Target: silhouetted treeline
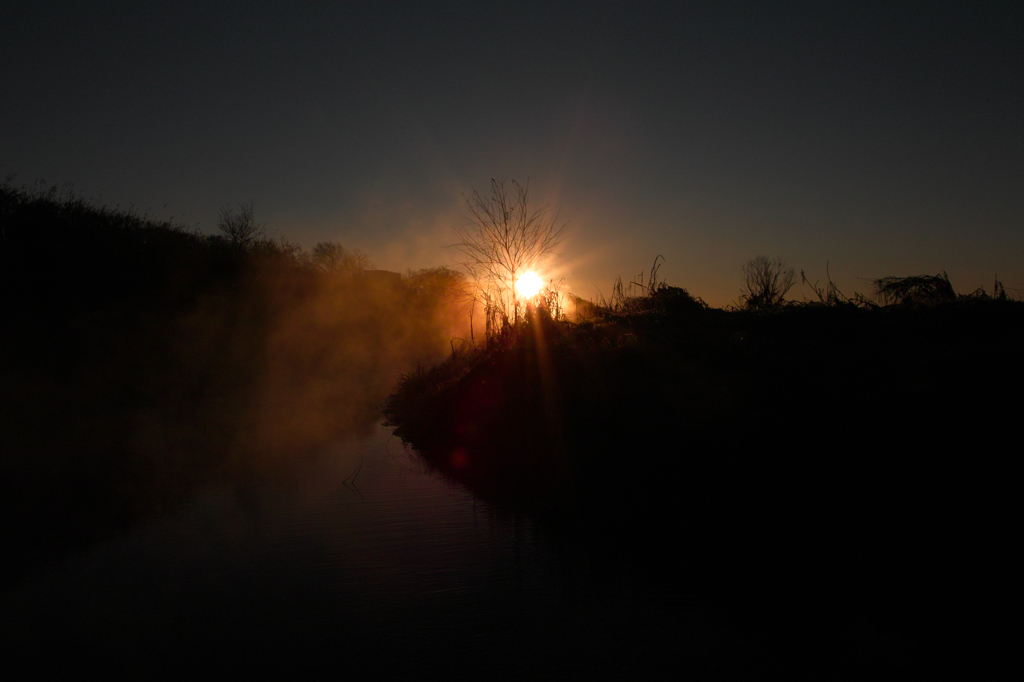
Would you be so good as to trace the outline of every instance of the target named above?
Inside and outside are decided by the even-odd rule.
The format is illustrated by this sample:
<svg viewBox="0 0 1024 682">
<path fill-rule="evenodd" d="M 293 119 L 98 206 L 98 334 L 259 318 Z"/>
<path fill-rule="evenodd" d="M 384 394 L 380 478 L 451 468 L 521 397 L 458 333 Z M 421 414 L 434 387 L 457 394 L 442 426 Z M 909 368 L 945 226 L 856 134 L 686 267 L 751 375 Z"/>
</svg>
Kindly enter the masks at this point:
<svg viewBox="0 0 1024 682">
<path fill-rule="evenodd" d="M 221 475 L 257 472 L 343 434 L 373 428 L 379 405 L 401 372 L 443 356 L 462 314 L 449 299 L 460 277 L 443 268 L 405 275 L 368 271 L 366 257 L 325 242 L 309 255 L 294 245 L 262 236 L 246 241 L 207 236 L 72 197 L 0 187 L 0 357 L 0 519 L 14 570 L 132 519 L 155 508 L 181 499 L 195 484 Z"/>
<path fill-rule="evenodd" d="M 590 321 L 569 324 L 535 312 L 511 341 L 404 377 L 385 409 L 397 432 L 437 467 L 494 502 L 528 510 L 591 548 L 614 571 L 630 566 L 694 598 L 784 617 L 819 619 L 822 641 L 807 646 L 844 647 L 842 628 L 872 620 L 885 629 L 910 612 L 913 623 L 898 636 L 927 637 L 948 619 L 980 617 L 1010 589 L 1009 559 L 1015 527 L 1017 421 L 1022 407 L 1024 303 L 1000 297 L 902 298 L 899 305 L 861 305 L 851 299 L 778 307 L 770 311 L 711 309 L 682 289 L 659 285 L 644 295 L 590 308 Z M 990 635 L 951 624 L 963 644 Z"/>
</svg>

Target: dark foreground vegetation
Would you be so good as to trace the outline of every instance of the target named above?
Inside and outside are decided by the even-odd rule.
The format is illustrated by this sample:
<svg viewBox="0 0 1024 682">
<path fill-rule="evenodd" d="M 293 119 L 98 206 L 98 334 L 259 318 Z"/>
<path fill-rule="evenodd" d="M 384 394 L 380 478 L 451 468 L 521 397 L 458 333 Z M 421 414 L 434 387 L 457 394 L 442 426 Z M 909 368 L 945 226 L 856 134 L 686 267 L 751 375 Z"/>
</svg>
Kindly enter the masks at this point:
<svg viewBox="0 0 1024 682">
<path fill-rule="evenodd" d="M 993 623 L 1016 592 L 1011 559 L 1017 531 L 1019 425 L 1022 403 L 1024 304 L 1001 295 L 956 296 L 945 276 L 881 279 L 875 296 L 846 298 L 832 287 L 818 290 L 815 303 L 711 309 L 683 289 L 658 284 L 590 310 L 590 320 L 570 323 L 534 308 L 523 323 L 480 349 L 403 377 L 385 412 L 398 433 L 435 466 L 487 499 L 534 514 L 567 541 L 583 544 L 607 570 L 637 571 L 685 600 L 759 619 L 754 669 L 784 655 L 791 661 L 825 661 L 829 673 L 886 669 L 900 676 L 946 666 L 953 655 L 979 665 L 981 652 L 998 646 L 1009 634 Z M 794 633 L 793 620 L 806 640 L 779 642 L 772 633 Z"/>
<path fill-rule="evenodd" d="M 226 476 L 255 475 L 341 434 L 370 430 L 379 419 L 378 406 L 402 371 L 437 358 L 452 336 L 442 299 L 452 273 L 441 269 L 406 275 L 368 271 L 366 259 L 333 243 L 320 243 L 311 255 L 286 242 L 267 238 L 247 207 L 225 211 L 220 224 L 225 236 L 207 236 L 56 192 L 20 189 L 7 185 L 0 188 L 0 521 L 6 580 L 167 505 L 182 501 L 196 485 Z"/>
</svg>

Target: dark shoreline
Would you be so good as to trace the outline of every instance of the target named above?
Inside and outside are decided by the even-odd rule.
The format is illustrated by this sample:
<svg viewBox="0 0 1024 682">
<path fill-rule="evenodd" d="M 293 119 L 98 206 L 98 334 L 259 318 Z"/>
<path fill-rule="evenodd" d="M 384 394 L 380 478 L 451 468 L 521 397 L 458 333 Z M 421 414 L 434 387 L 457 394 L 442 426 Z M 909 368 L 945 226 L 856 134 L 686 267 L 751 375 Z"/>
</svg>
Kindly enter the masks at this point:
<svg viewBox="0 0 1024 682">
<path fill-rule="evenodd" d="M 621 316 L 596 325 L 572 325 L 534 317 L 511 344 L 405 378 L 385 409 L 390 424 L 425 460 L 487 501 L 533 515 L 568 542 L 585 545 L 609 571 L 628 570 L 646 574 L 654 591 L 672 585 L 679 597 L 723 608 L 814 623 L 826 640 L 851 622 L 892 627 L 914 647 L 877 654 L 892 664 L 919 671 L 945 642 L 959 640 L 959 656 L 1000 635 L 990 619 L 1014 591 L 1009 537 L 1016 537 L 1014 440 L 1023 401 L 1018 389 L 1024 374 L 1024 304 L 1015 301 L 967 298 L 937 305 L 864 309 L 852 306 L 795 305 L 768 314 L 692 307 Z"/>
</svg>

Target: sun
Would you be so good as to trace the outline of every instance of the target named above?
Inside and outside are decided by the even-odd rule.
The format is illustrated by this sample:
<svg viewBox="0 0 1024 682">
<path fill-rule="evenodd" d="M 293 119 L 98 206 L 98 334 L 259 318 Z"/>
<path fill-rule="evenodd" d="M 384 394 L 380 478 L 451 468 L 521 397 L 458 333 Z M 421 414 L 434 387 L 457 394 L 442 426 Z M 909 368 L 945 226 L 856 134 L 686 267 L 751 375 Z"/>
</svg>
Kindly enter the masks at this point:
<svg viewBox="0 0 1024 682">
<path fill-rule="evenodd" d="M 526 271 L 518 280 L 515 285 L 515 289 L 522 297 L 527 299 L 531 298 L 537 294 L 543 286 L 543 281 L 538 275 L 531 271 Z"/>
</svg>

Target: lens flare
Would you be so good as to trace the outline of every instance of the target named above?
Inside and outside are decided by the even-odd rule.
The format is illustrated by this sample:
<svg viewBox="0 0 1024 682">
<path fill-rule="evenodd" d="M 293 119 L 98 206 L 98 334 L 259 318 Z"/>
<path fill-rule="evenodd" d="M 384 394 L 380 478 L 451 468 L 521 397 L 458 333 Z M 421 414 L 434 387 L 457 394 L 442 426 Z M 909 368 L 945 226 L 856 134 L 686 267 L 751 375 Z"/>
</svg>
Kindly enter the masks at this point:
<svg viewBox="0 0 1024 682">
<path fill-rule="evenodd" d="M 543 286 L 543 281 L 538 275 L 531 271 L 528 271 L 521 276 L 515 285 L 516 290 L 522 297 L 527 299 L 531 298 L 537 294 Z"/>
</svg>

